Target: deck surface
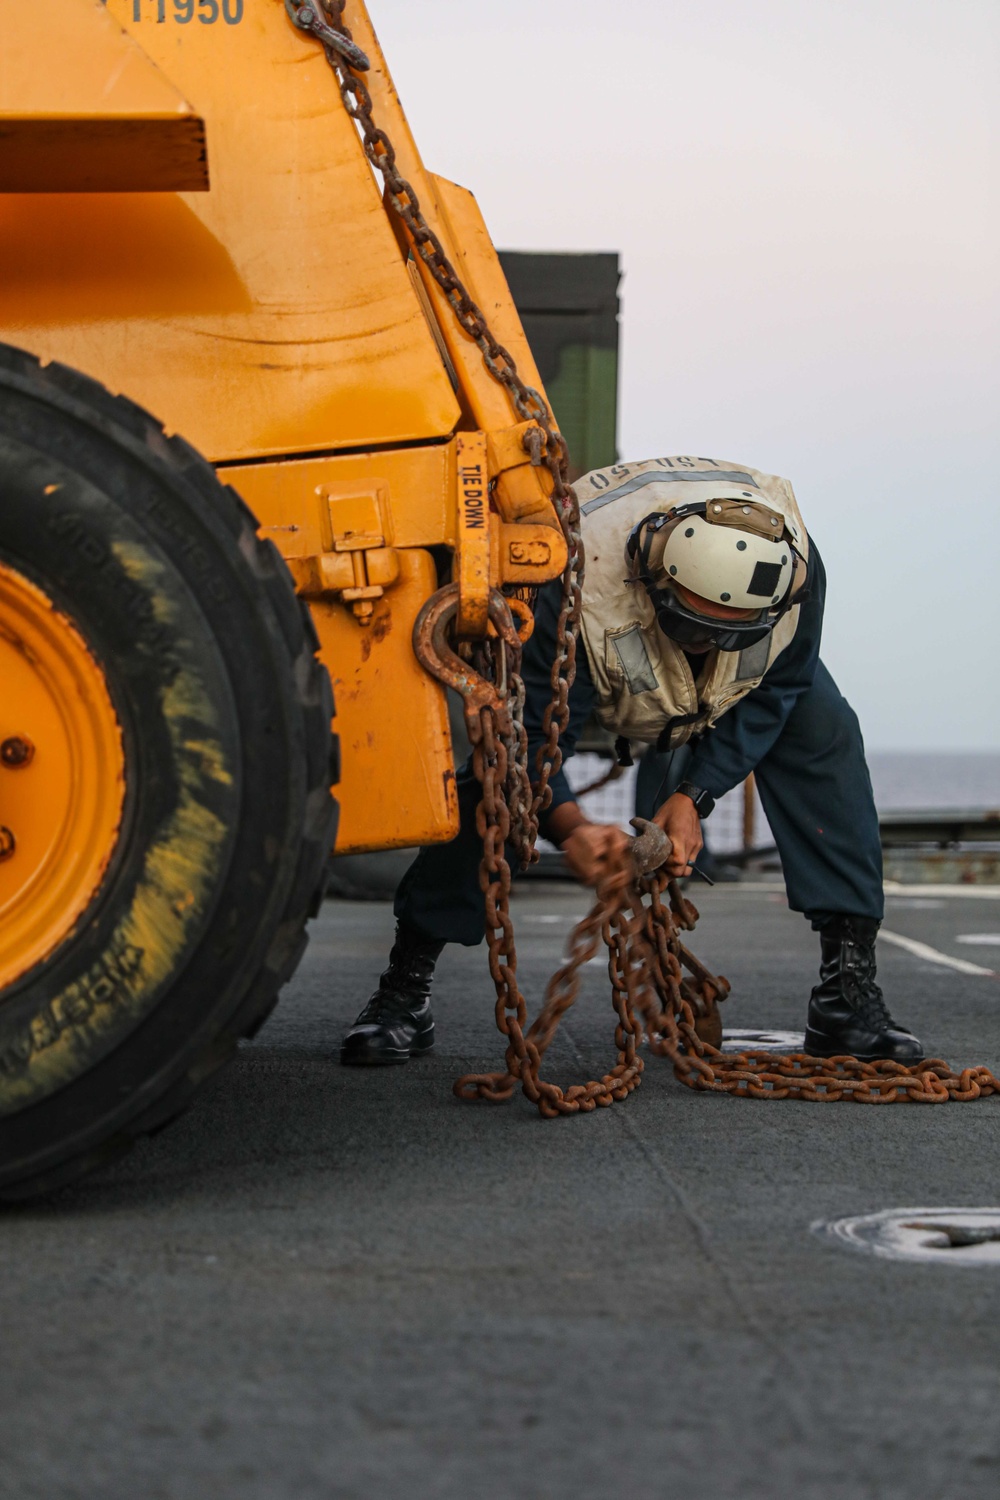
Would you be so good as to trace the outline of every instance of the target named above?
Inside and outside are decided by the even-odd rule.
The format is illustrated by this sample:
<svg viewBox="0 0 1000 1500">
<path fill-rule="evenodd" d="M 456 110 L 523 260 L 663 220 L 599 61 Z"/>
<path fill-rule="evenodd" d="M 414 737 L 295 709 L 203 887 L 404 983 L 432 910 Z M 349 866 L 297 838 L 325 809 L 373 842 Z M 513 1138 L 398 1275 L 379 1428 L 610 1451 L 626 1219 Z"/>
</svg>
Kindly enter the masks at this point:
<svg viewBox="0 0 1000 1500">
<path fill-rule="evenodd" d="M 375 983 L 392 929 L 385 904 L 327 903 L 302 966 L 270 1022 L 189 1114 L 112 1170 L 44 1203 L 5 1212 L 2 1222 L 0 1495 L 11 1500 L 396 1500 L 712 1497 L 960 1500 L 1000 1489 L 1000 1271 L 886 1262 L 826 1245 L 808 1232 L 812 1221 L 895 1206 L 988 1205 L 1000 1202 L 1000 1101 L 941 1107 L 747 1103 L 689 1093 L 654 1058 L 631 1100 L 586 1118 L 542 1123 L 522 1098 L 502 1107 L 460 1106 L 449 1092 L 455 1074 L 499 1058 L 483 951 L 448 950 L 440 966 L 437 1051 L 409 1067 L 363 1073 L 338 1067 L 338 1036 Z M 817 942 L 776 890 L 726 887 L 692 893 L 704 916 L 691 946 L 734 982 L 728 1024 L 801 1030 Z M 942 1057 L 1000 1068 L 1000 979 L 953 971 L 886 943 L 880 965 L 891 1007 Z M 1000 946 L 957 944 L 959 934 L 1000 932 L 1000 899 L 910 893 L 890 898 L 886 926 L 949 955 L 1000 969 Z M 518 894 L 515 909 L 525 987 L 537 997 L 586 895 L 575 888 L 543 884 Z M 596 965 L 552 1055 L 555 1075 L 593 1076 L 612 1056 L 605 974 Z"/>
</svg>

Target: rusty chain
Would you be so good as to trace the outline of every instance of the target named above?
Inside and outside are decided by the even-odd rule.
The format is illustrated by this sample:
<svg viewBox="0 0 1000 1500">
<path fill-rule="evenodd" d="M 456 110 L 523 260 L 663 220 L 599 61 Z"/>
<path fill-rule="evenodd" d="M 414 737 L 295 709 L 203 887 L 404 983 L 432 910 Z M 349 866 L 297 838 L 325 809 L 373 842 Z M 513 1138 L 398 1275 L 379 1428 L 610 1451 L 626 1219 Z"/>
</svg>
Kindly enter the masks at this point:
<svg viewBox="0 0 1000 1500">
<path fill-rule="evenodd" d="M 567 543 L 567 558 L 556 634 L 557 648 L 551 671 L 552 699 L 543 716 L 544 741 L 537 753 L 537 775 L 520 848 L 534 858 L 534 839 L 529 829 L 551 802 L 550 781 L 562 766 L 559 738 L 569 719 L 568 697 L 575 674 L 577 626 L 580 612 L 583 554 L 577 498 L 568 481 L 568 451 L 542 394 L 522 381 L 513 356 L 494 338 L 485 316 L 461 281 L 440 240 L 423 213 L 414 187 L 399 173 L 392 141 L 374 120 L 371 95 L 361 74 L 369 69 L 369 60 L 356 45 L 344 20 L 346 0 L 284 0 L 289 17 L 298 28 L 318 38 L 337 79 L 344 108 L 357 125 L 367 159 L 384 181 L 387 200 L 404 226 L 411 243 L 448 302 L 461 328 L 478 346 L 489 374 L 504 387 L 520 420 L 534 423 L 523 440 L 532 463 L 549 471 L 557 515 Z"/>
<path fill-rule="evenodd" d="M 497 1016 L 498 1027 L 508 1036 L 505 1072 L 466 1075 L 455 1082 L 454 1091 L 459 1098 L 504 1102 L 519 1084 L 544 1117 L 585 1112 L 625 1099 L 639 1084 L 645 1063 L 638 1053 L 645 1037 L 657 1037 L 674 1023 L 675 1013 L 696 1041 L 699 1018 L 709 1019 L 717 1001 L 729 993 L 728 981 L 709 975 L 693 958 L 688 966 L 697 972 L 690 981 L 683 976 L 683 966 L 690 957 L 680 942 L 679 931 L 693 926 L 698 914 L 664 874 L 654 872 L 669 853 L 669 842 L 656 825 L 636 819 L 634 823 L 643 830 L 625 857 L 600 880 L 593 906 L 572 932 L 565 962 L 550 979 L 541 1011 L 525 1034 L 523 1011 L 518 1013 L 516 1027 L 506 1012 Z M 594 957 L 600 940 L 606 945 L 613 1006 L 617 1019 L 614 1037 L 618 1051 L 616 1065 L 602 1077 L 563 1088 L 540 1077 L 540 1065 L 564 1015 L 577 1000 L 582 967 Z M 660 896 L 669 885 L 670 907 L 665 909 Z"/>
<path fill-rule="evenodd" d="M 524 686 L 520 674 L 521 640 L 511 618 L 512 601 L 493 591 L 490 617 L 497 635 L 480 656 L 493 667 L 496 691 L 485 699 L 466 696 L 466 722 L 473 749 L 473 766 L 483 790 L 476 825 L 484 844 L 479 879 L 484 895 L 490 969 L 497 992 L 497 1024 L 523 1062 L 526 1006 L 517 984 L 517 958 L 509 907 L 511 873 L 505 850 L 509 841 L 521 867 L 536 859 L 538 820 L 551 801 L 550 781 L 563 763 L 558 740 L 569 718 L 569 694 L 574 680 L 583 562 L 579 507 L 568 478 L 568 453 L 542 394 L 524 383 L 511 354 L 494 337 L 483 313 L 470 296 L 421 209 L 416 192 L 398 170 L 393 143 L 374 121 L 371 95 L 361 75 L 369 67 L 343 20 L 346 0 L 284 0 L 292 23 L 318 39 L 336 76 L 345 108 L 358 127 L 366 157 L 385 182 L 386 198 L 467 336 L 477 344 L 489 374 L 505 388 L 517 416 L 532 424 L 523 440 L 532 463 L 549 471 L 556 513 L 568 547 L 556 633 L 557 645 L 550 675 L 552 697 L 543 715 L 543 741 L 536 758 L 537 778 L 532 786 L 527 767 L 527 738 L 523 723 Z M 444 608 L 444 589 L 434 599 Z"/>
<path fill-rule="evenodd" d="M 466 1075 L 453 1085 L 457 1097 L 495 1102 L 509 1098 L 517 1084 L 545 1117 L 588 1111 L 624 1098 L 640 1083 L 644 1060 L 636 1052 L 642 1043 L 672 1063 L 676 1078 L 691 1089 L 765 1101 L 795 1099 L 815 1103 L 855 1102 L 864 1104 L 968 1102 L 1000 1092 L 1000 1080 L 982 1065 L 955 1072 L 945 1060 L 932 1058 L 910 1067 L 890 1061 L 867 1063 L 845 1056 L 822 1059 L 803 1053 L 776 1055 L 759 1049 L 729 1054 L 705 1039 L 706 1024 L 729 991 L 727 980 L 710 974 L 681 943 L 680 932 L 693 929 L 699 914 L 661 870 L 641 875 L 628 855 L 598 886 L 596 902 L 570 935 L 566 962 L 550 980 L 541 1012 L 522 1039 L 510 1029 L 505 1072 Z M 577 999 L 581 967 L 594 956 L 599 935 L 607 943 L 618 1052 L 616 1066 L 600 1079 L 563 1089 L 538 1077 L 540 1064 L 563 1016 Z"/>
<path fill-rule="evenodd" d="M 506 389 L 517 416 L 530 423 L 524 442 L 532 463 L 549 471 L 556 511 L 567 545 L 556 646 L 534 784 L 529 779 L 520 656 L 523 641 L 512 616 L 526 611 L 494 589 L 489 614 L 496 635 L 479 651 L 478 672 L 470 671 L 444 640 L 457 609 L 457 585 L 439 590 L 422 610 L 413 633 L 436 647 L 421 658 L 429 670 L 463 694 L 475 774 L 483 790 L 475 821 L 484 848 L 478 876 L 484 899 L 490 972 L 496 989 L 496 1024 L 507 1040 L 504 1072 L 461 1077 L 453 1087 L 459 1097 L 501 1102 L 518 1086 L 546 1118 L 592 1110 L 626 1098 L 642 1079 L 641 1044 L 672 1061 L 676 1076 L 688 1087 L 746 1098 L 869 1103 L 966 1101 L 1000 1091 L 1000 1083 L 985 1066 L 955 1072 L 939 1058 L 909 1068 L 889 1061 L 867 1064 L 849 1057 L 776 1056 L 759 1050 L 726 1055 L 704 1037 L 717 1025 L 717 1002 L 729 995 L 728 981 L 709 972 L 681 942 L 680 933 L 693 929 L 699 913 L 667 876 L 633 847 L 599 882 L 594 905 L 571 934 L 566 963 L 551 977 L 540 1014 L 526 1031 L 527 1007 L 517 981 L 517 956 L 509 905 L 511 870 L 505 851 L 509 843 L 520 867 L 534 860 L 539 818 L 551 801 L 550 781 L 562 765 L 559 736 L 566 727 L 575 668 L 584 562 L 577 497 L 568 481 L 568 451 L 541 393 L 525 384 L 510 353 L 496 340 L 422 212 L 415 190 L 398 171 L 393 143 L 374 121 L 371 96 L 361 76 L 370 66 L 343 20 L 346 0 L 284 0 L 291 22 L 318 40 L 337 79 L 343 105 L 358 127 L 366 157 L 384 181 L 387 200 L 467 336 L 477 344 L 489 374 Z M 540 1064 L 563 1017 L 578 997 L 581 967 L 595 955 L 599 939 L 607 946 L 618 1055 L 614 1068 L 600 1079 L 563 1088 L 540 1078 Z"/>
</svg>

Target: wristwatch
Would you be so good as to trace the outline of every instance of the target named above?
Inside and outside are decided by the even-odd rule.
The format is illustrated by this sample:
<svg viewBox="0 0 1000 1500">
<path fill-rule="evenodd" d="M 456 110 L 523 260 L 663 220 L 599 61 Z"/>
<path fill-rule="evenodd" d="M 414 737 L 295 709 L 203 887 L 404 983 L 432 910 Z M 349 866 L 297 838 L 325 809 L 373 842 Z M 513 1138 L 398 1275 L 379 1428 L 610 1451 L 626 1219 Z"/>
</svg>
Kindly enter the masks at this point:
<svg viewBox="0 0 1000 1500">
<path fill-rule="evenodd" d="M 715 806 L 715 800 L 709 792 L 687 781 L 681 781 L 675 790 L 685 795 L 693 802 L 700 818 L 705 819 L 710 815 Z"/>
</svg>

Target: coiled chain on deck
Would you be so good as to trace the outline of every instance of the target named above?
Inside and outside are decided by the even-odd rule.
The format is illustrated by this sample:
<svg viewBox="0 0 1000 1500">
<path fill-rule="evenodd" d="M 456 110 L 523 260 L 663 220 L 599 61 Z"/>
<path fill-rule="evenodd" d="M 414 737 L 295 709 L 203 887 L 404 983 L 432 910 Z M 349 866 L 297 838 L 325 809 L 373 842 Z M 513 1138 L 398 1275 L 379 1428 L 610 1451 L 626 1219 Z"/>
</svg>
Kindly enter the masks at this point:
<svg viewBox="0 0 1000 1500">
<path fill-rule="evenodd" d="M 496 339 L 422 212 L 414 189 L 398 171 L 393 143 L 374 121 L 372 100 L 362 76 L 370 64 L 343 21 L 346 0 L 284 0 L 290 20 L 322 45 L 369 162 L 384 180 L 388 202 L 466 335 L 477 344 L 489 374 L 504 387 L 520 420 L 533 423 L 524 440 L 532 463 L 551 475 L 553 501 L 568 546 L 554 656 L 534 784 L 529 780 L 520 657 L 521 641 L 510 608 L 523 615 L 516 599 L 501 600 L 497 635 L 480 649 L 476 665 L 494 688 L 488 703 L 466 701 L 466 720 L 482 795 L 475 818 L 484 849 L 478 876 L 484 897 L 490 971 L 496 987 L 496 1026 L 507 1040 L 504 1072 L 462 1077 L 454 1086 L 459 1097 L 503 1101 L 518 1084 L 544 1117 L 585 1111 L 626 1098 L 639 1083 L 644 1065 L 637 1051 L 644 1037 L 653 1052 L 672 1060 L 677 1077 L 689 1087 L 747 1098 L 869 1103 L 966 1101 L 1000 1091 L 1000 1082 L 983 1066 L 956 1074 L 938 1058 L 910 1068 L 890 1062 L 863 1064 L 852 1058 L 817 1059 L 801 1054 L 779 1057 L 760 1051 L 726 1055 L 697 1035 L 696 1023 L 730 992 L 727 981 L 708 972 L 680 942 L 680 932 L 693 929 L 698 913 L 663 872 L 639 874 L 628 854 L 599 882 L 596 902 L 571 935 L 566 963 L 550 979 L 541 1013 L 526 1031 L 526 1005 L 517 983 L 517 957 L 509 906 L 511 872 L 505 851 L 509 844 L 521 868 L 536 859 L 538 820 L 551 801 L 550 781 L 563 763 L 558 741 L 569 719 L 569 695 L 574 679 L 584 562 L 577 497 L 568 481 L 568 452 L 543 396 L 521 379 L 513 357 Z M 594 956 L 600 939 L 607 945 L 618 1062 L 603 1078 L 563 1089 L 539 1078 L 540 1064 L 563 1016 L 577 999 L 581 966 Z"/>
<path fill-rule="evenodd" d="M 681 932 L 693 930 L 699 913 L 663 871 L 638 875 L 627 853 L 598 885 L 595 904 L 570 935 L 566 962 L 550 979 L 540 1014 L 525 1032 L 525 1005 L 516 984 L 516 958 L 506 901 L 511 872 L 495 854 L 499 836 L 480 866 L 480 880 L 486 899 L 488 925 L 495 920 L 509 940 L 506 963 L 501 968 L 494 945 L 490 944 L 490 966 L 498 989 L 497 1026 L 508 1039 L 503 1072 L 464 1075 L 453 1086 L 458 1098 L 503 1102 L 518 1086 L 544 1117 L 589 1111 L 625 1098 L 640 1082 L 644 1064 L 638 1050 L 644 1040 L 653 1054 L 669 1059 L 680 1082 L 693 1089 L 764 1101 L 795 1099 L 815 1103 L 855 1102 L 865 1104 L 967 1102 L 1000 1092 L 1000 1081 L 982 1065 L 956 1072 L 942 1059 L 929 1059 L 910 1067 L 889 1060 L 866 1064 L 847 1056 L 821 1059 L 801 1053 L 780 1056 L 759 1049 L 727 1054 L 699 1036 L 698 1026 L 729 993 L 728 981 L 707 971 L 681 941 Z M 616 1065 L 600 1078 L 563 1088 L 540 1077 L 540 1065 L 562 1019 L 578 996 L 581 967 L 594 957 L 599 939 L 607 945 L 617 1052 Z M 484 790 L 490 785 L 490 761 L 486 754 Z M 506 997 L 513 992 L 518 998 L 513 1008 Z"/>
</svg>

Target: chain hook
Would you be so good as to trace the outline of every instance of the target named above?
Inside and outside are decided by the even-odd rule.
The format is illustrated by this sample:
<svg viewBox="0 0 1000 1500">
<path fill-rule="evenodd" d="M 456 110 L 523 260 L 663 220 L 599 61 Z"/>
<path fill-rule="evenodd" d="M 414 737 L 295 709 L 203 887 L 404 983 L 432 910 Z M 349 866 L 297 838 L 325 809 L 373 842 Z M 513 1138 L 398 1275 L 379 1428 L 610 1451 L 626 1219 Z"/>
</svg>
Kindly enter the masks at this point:
<svg viewBox="0 0 1000 1500">
<path fill-rule="evenodd" d="M 672 841 L 662 828 L 654 822 L 638 817 L 630 819 L 630 825 L 637 830 L 636 836 L 629 841 L 629 851 L 638 876 L 650 875 L 660 868 L 670 857 L 672 850 Z"/>
<path fill-rule="evenodd" d="M 453 583 L 444 586 L 428 599 L 417 616 L 413 630 L 413 648 L 418 660 L 429 673 L 463 698 L 467 716 L 485 707 L 507 715 L 508 686 L 489 682 L 460 658 L 449 643 L 448 633 L 457 615 L 459 600 L 459 585 Z M 507 601 L 498 589 L 491 589 L 488 608 L 489 619 L 503 644 L 520 651 L 520 639 Z"/>
</svg>

